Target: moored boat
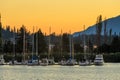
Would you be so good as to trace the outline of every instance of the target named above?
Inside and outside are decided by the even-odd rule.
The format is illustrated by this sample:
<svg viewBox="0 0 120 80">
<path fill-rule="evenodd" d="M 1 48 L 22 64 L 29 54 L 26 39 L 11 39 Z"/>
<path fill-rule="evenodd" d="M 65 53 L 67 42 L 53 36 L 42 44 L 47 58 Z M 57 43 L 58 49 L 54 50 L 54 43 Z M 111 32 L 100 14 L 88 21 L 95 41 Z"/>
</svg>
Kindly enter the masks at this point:
<svg viewBox="0 0 120 80">
<path fill-rule="evenodd" d="M 48 59 L 47 58 L 43 58 L 40 63 L 41 66 L 47 66 L 48 64 Z"/>
<path fill-rule="evenodd" d="M 79 65 L 82 66 L 87 66 L 91 65 L 91 62 L 87 60 L 86 60 L 79 62 Z"/>
<path fill-rule="evenodd" d="M 84 59 L 81 61 L 79 63 L 80 66 L 87 66 L 91 65 L 91 61 L 89 60 L 88 60 L 86 52 L 87 49 L 86 40 L 85 34 L 86 36 L 85 31 L 85 25 L 84 28 L 84 36 L 83 34 L 84 38 L 83 44 L 84 52 Z"/>
<path fill-rule="evenodd" d="M 67 66 L 74 66 L 75 64 L 75 60 L 70 58 L 66 63 Z"/>
<path fill-rule="evenodd" d="M 94 65 L 103 65 L 104 63 L 103 55 L 102 54 L 98 54 L 98 56 L 97 54 L 94 61 Z"/>
<path fill-rule="evenodd" d="M 5 61 L 3 55 L 1 55 L 0 60 L 0 65 L 4 65 L 5 63 Z"/>
</svg>

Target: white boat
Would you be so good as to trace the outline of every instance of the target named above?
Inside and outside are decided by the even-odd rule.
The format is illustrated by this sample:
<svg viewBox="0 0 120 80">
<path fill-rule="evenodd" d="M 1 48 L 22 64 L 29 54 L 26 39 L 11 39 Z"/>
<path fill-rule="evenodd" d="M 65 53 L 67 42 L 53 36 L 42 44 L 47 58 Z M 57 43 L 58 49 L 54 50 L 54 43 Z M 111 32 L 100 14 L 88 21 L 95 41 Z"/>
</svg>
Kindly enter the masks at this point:
<svg viewBox="0 0 120 80">
<path fill-rule="evenodd" d="M 19 62 L 15 60 L 11 61 L 9 61 L 9 65 L 23 65 L 22 62 Z"/>
<path fill-rule="evenodd" d="M 77 62 L 73 59 L 69 59 L 66 63 L 67 66 L 74 66 L 76 63 Z"/>
<path fill-rule="evenodd" d="M 49 58 L 48 61 L 48 65 L 54 65 L 55 63 L 54 58 Z"/>
<path fill-rule="evenodd" d="M 87 60 L 86 58 L 78 63 L 80 64 L 78 65 L 83 66 L 88 66 L 92 65 L 91 60 Z"/>
<path fill-rule="evenodd" d="M 48 59 L 47 58 L 43 58 L 40 63 L 41 66 L 47 66 L 48 64 Z"/>
<path fill-rule="evenodd" d="M 69 60 L 67 60 L 66 65 L 69 66 L 73 66 L 78 64 L 78 63 L 75 59 L 69 58 Z"/>
<path fill-rule="evenodd" d="M 66 61 L 62 60 L 57 64 L 64 66 L 65 64 L 66 66 Z"/>
<path fill-rule="evenodd" d="M 67 62 L 65 58 L 62 59 L 62 60 L 58 62 L 58 64 L 63 66 L 66 65 L 66 61 Z"/>
<path fill-rule="evenodd" d="M 102 54 L 98 54 L 98 56 L 97 54 L 94 61 L 94 65 L 103 65 L 104 63 L 103 55 Z"/>
<path fill-rule="evenodd" d="M 0 60 L 0 65 L 4 65 L 5 63 L 5 61 L 3 55 L 1 55 Z"/>
<path fill-rule="evenodd" d="M 82 66 L 87 66 L 91 65 L 91 62 L 87 60 L 79 62 L 79 65 Z"/>
</svg>

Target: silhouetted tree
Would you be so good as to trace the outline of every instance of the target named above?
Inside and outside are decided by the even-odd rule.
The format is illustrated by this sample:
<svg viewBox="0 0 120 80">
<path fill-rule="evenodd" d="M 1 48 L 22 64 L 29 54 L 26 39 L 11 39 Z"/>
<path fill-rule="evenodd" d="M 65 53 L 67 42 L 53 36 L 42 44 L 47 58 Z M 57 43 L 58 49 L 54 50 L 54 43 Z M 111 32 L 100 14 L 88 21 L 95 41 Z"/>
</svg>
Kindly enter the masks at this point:
<svg viewBox="0 0 120 80">
<path fill-rule="evenodd" d="M 106 44 L 102 44 L 99 48 L 99 51 L 102 53 L 110 53 L 110 45 Z"/>
<path fill-rule="evenodd" d="M 89 51 L 87 52 L 92 53 L 93 53 L 93 42 L 92 44 L 90 37 L 88 40 L 88 47 Z"/>
<path fill-rule="evenodd" d="M 109 44 L 111 44 L 112 40 L 112 29 L 110 29 L 109 32 L 109 36 L 110 40 L 109 38 Z"/>
<path fill-rule="evenodd" d="M 42 54 L 46 52 L 47 52 L 47 46 L 44 34 L 42 32 L 40 28 L 38 31 L 38 32 L 35 33 L 34 38 L 34 46 L 36 50 L 36 42 L 38 39 L 38 45 L 37 43 L 38 48 L 38 52 L 39 54 L 38 55 Z M 36 36 L 37 36 L 37 37 L 36 38 Z"/>
<path fill-rule="evenodd" d="M 115 36 L 112 41 L 111 46 L 111 52 L 115 52 L 113 53 L 117 52 L 120 52 L 120 40 L 118 36 Z"/>
<path fill-rule="evenodd" d="M 62 49 L 63 47 L 63 52 L 69 52 L 69 34 L 65 33 L 63 33 L 62 42 L 62 47 L 63 45 Z"/>
<path fill-rule="evenodd" d="M 6 30 L 10 32 L 10 26 L 8 26 L 10 25 L 6 26 Z"/>
<path fill-rule="evenodd" d="M 2 51 L 2 27 L 1 18 L 1 14 L 0 16 L 0 54 Z"/>
<path fill-rule="evenodd" d="M 96 28 L 96 36 L 97 40 L 96 38 L 97 42 L 96 40 L 97 44 L 97 47 L 100 47 L 101 41 L 101 37 L 102 25 L 102 15 L 101 15 L 97 17 Z M 99 51 L 97 50 L 98 55 L 99 53 Z"/>
<path fill-rule="evenodd" d="M 8 40 L 9 41 L 5 41 L 3 49 L 4 49 L 4 53 L 12 53 L 13 51 L 13 45 L 12 41 Z"/>
<path fill-rule="evenodd" d="M 74 49 L 75 53 L 82 52 L 83 54 L 83 47 L 80 46 L 80 44 L 74 44 Z"/>
<path fill-rule="evenodd" d="M 105 17 L 104 26 L 104 44 L 107 44 L 107 21 Z"/>
<path fill-rule="evenodd" d="M 18 32 L 17 35 L 16 42 L 17 46 L 16 44 L 16 50 L 18 53 L 22 53 L 23 51 L 23 38 L 25 33 L 27 33 L 26 29 L 24 25 L 22 25 L 22 26 Z"/>
</svg>

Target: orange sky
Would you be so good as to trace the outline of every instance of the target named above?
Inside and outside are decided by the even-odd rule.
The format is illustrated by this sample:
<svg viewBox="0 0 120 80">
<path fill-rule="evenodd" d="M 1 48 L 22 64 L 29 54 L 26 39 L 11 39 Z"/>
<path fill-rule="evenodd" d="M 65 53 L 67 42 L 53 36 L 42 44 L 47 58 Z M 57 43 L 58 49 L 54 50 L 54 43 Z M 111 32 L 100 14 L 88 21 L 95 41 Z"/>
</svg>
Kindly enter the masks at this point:
<svg viewBox="0 0 120 80">
<path fill-rule="evenodd" d="M 101 14 L 102 14 L 104 18 L 105 16 L 108 18 L 120 15 L 120 0 L 0 0 L 0 11 L 2 18 L 2 22 L 3 26 L 9 25 L 12 27 L 16 26 L 18 29 L 23 23 L 27 28 L 27 29 L 32 31 L 32 27 L 34 26 L 38 26 L 44 32 L 49 33 L 49 28 L 51 25 L 52 31 L 53 32 L 57 32 L 55 33 L 59 34 L 62 28 L 63 33 L 64 32 L 69 32 L 70 29 L 72 33 L 75 32 L 83 30 L 83 25 L 86 25 L 86 27 L 93 25 L 96 21 L 96 17 Z"/>
</svg>

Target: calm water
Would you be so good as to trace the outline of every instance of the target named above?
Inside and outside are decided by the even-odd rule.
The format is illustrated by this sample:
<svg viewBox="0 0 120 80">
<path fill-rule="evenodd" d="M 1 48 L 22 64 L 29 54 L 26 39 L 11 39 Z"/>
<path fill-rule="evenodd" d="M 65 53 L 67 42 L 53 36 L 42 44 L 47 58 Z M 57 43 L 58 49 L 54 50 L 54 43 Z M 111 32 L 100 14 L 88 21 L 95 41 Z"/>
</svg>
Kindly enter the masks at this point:
<svg viewBox="0 0 120 80">
<path fill-rule="evenodd" d="M 103 66 L 84 66 L 86 67 L 75 65 L 77 66 L 61 66 L 57 65 L 51 66 L 12 66 L 6 65 L 0 66 L 0 80 L 120 80 L 120 63 L 108 63 Z"/>
</svg>

